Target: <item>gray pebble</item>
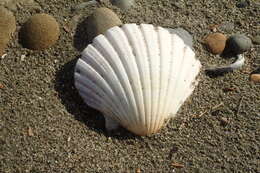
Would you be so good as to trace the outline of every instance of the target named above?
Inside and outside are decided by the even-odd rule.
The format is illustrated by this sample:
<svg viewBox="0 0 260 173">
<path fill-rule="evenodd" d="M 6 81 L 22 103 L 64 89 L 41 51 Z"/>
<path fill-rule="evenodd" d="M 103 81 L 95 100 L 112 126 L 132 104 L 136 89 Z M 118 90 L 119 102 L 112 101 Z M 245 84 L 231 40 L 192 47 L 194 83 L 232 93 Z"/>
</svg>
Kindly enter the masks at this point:
<svg viewBox="0 0 260 173">
<path fill-rule="evenodd" d="M 189 32 L 182 28 L 177 28 L 173 29 L 169 28 L 165 28 L 171 33 L 174 33 L 178 35 L 179 37 L 183 39 L 184 43 L 190 47 L 191 48 L 193 48 L 193 38 L 192 36 Z"/>
<path fill-rule="evenodd" d="M 260 35 L 257 35 L 253 37 L 252 40 L 254 44 L 259 45 L 260 45 Z"/>
<path fill-rule="evenodd" d="M 228 40 L 228 44 L 230 51 L 234 52 L 236 54 L 240 54 L 247 51 L 251 48 L 252 44 L 252 43 L 251 39 L 246 36 L 242 34 L 238 34 L 231 36 Z"/>
<path fill-rule="evenodd" d="M 135 0 L 111 0 L 111 3 L 116 6 L 122 10 L 127 10 L 134 5 L 135 5 Z"/>
<path fill-rule="evenodd" d="M 239 0 L 236 5 L 238 8 L 244 8 L 250 5 L 249 1 L 247 0 Z"/>
</svg>

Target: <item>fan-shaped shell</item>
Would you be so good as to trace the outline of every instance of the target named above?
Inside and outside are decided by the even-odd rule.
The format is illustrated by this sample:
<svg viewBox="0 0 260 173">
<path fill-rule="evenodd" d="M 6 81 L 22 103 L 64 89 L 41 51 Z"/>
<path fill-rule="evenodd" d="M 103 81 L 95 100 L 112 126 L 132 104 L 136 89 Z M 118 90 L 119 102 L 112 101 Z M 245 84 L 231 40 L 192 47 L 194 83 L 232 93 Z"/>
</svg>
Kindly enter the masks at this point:
<svg viewBox="0 0 260 173">
<path fill-rule="evenodd" d="M 198 75 L 201 65 L 199 61 L 195 57 L 194 53 L 189 46 L 185 45 L 183 41 L 178 35 L 171 33 L 166 29 L 148 24 L 143 24 L 139 25 L 133 24 L 124 24 L 121 28 L 116 26 L 110 29 L 103 35 L 99 35 L 94 39 L 92 44 L 88 45 L 82 53 L 82 57 L 77 62 L 75 69 L 75 85 L 86 104 L 102 112 L 106 119 L 108 128 L 112 128 L 118 123 L 133 133 L 140 135 L 146 135 L 155 133 L 164 125 L 166 120 L 175 115 L 182 104 L 193 91 L 196 84 L 196 76 Z"/>
</svg>

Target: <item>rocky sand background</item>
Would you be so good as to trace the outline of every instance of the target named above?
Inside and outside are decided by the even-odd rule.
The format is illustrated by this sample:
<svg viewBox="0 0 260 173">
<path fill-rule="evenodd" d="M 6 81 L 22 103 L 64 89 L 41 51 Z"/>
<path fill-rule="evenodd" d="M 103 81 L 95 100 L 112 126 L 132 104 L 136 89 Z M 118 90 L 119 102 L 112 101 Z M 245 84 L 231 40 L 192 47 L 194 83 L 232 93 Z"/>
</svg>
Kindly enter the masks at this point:
<svg viewBox="0 0 260 173">
<path fill-rule="evenodd" d="M 109 2 L 90 5 L 82 8 L 78 5 L 86 1 L 80 0 L 1 0 L 0 3 L 13 12 L 16 19 L 17 28 L 11 42 L 0 60 L 0 172 L 6 173 L 74 172 L 200 172 L 229 172 L 253 173 L 260 172 L 260 85 L 249 80 L 250 73 L 260 68 L 260 50 L 259 45 L 255 44 L 244 55 L 246 59 L 245 65 L 239 70 L 217 77 L 205 75 L 204 69 L 210 65 L 221 65 L 231 63 L 235 58 L 225 58 L 209 53 L 202 43 L 206 35 L 216 30 L 228 36 L 237 33 L 242 33 L 253 39 L 260 34 L 260 0 L 247 1 L 223 0 L 218 1 L 212 0 L 183 1 L 179 0 L 136 0 L 136 4 L 128 10 L 122 10 L 114 6 Z M 170 28 L 183 27 L 193 35 L 195 51 L 203 66 L 200 76 L 200 82 L 190 99 L 186 102 L 178 113 L 177 118 L 171 120 L 167 126 L 160 133 L 147 137 L 137 137 L 123 129 L 111 134 L 107 134 L 104 127 L 104 120 L 101 114 L 85 105 L 75 89 L 73 82 L 73 72 L 75 63 L 82 50 L 88 43 L 86 33 L 86 19 L 96 9 L 101 6 L 112 9 L 124 23 L 147 23 Z M 60 25 L 61 34 L 57 43 L 50 48 L 42 51 L 34 51 L 24 48 L 19 41 L 19 31 L 24 22 L 35 13 L 46 13 L 52 15 Z"/>
</svg>

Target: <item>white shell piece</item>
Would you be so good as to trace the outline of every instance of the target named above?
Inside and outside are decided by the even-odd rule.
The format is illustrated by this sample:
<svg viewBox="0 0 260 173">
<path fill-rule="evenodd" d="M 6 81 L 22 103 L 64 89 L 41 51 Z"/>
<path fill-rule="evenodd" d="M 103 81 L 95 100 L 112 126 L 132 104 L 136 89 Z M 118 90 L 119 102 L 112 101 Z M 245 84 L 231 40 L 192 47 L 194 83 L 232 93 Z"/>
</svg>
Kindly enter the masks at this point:
<svg viewBox="0 0 260 173">
<path fill-rule="evenodd" d="M 106 128 L 111 129 L 116 128 L 118 124 L 138 135 L 146 135 L 156 133 L 165 123 L 170 118 L 176 115 L 178 110 L 184 102 L 192 93 L 197 82 L 196 77 L 200 70 L 201 64 L 195 57 L 194 53 L 190 47 L 184 44 L 183 40 L 176 33 L 171 33 L 166 29 L 148 24 L 143 24 L 139 25 L 133 24 L 124 24 L 121 28 L 117 26 L 110 29 L 103 35 L 99 35 L 94 39 L 92 44 L 88 45 L 82 53 L 82 57 L 77 62 L 75 69 L 75 85 L 86 104 L 102 112 L 106 119 Z"/>
</svg>

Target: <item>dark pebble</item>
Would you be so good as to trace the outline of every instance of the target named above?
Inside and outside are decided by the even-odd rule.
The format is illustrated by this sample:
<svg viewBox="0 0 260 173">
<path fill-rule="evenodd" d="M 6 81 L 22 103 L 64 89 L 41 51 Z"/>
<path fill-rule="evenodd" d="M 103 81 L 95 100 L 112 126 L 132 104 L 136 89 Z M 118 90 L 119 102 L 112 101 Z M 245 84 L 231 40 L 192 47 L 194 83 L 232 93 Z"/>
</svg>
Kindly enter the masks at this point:
<svg viewBox="0 0 260 173">
<path fill-rule="evenodd" d="M 251 48 L 252 44 L 252 43 L 251 39 L 246 36 L 242 34 L 238 34 L 231 36 L 228 40 L 228 42 L 229 50 L 235 53 L 236 54 L 240 54 L 247 51 Z"/>
<path fill-rule="evenodd" d="M 237 2 L 236 6 L 239 8 L 244 8 L 250 5 L 249 1 L 245 0 L 239 0 L 241 1 Z"/>
</svg>

